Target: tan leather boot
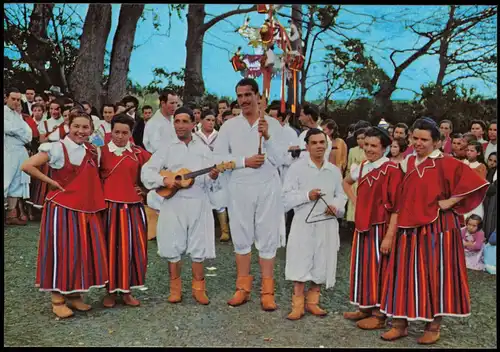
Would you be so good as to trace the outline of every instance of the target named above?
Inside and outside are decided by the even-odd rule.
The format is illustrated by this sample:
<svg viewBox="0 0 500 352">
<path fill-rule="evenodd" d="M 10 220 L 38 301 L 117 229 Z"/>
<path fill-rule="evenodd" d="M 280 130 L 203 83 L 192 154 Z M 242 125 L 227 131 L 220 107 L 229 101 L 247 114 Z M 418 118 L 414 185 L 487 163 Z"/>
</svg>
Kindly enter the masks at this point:
<svg viewBox="0 0 500 352">
<path fill-rule="evenodd" d="M 227 303 L 232 306 L 238 306 L 243 304 L 247 302 L 250 298 L 250 294 L 252 286 L 253 280 L 253 276 L 249 275 L 250 276 L 241 276 L 237 277 L 236 284 L 236 291 L 231 299 Z"/>
<path fill-rule="evenodd" d="M 303 296 L 299 296 L 293 295 L 292 298 L 292 311 L 288 314 L 287 319 L 292 320 L 298 320 L 304 316 L 305 312 L 304 303 L 305 305 L 305 297 Z"/>
<path fill-rule="evenodd" d="M 180 275 L 181 269 L 181 261 L 174 263 L 169 263 L 170 287 L 170 294 L 167 300 L 171 303 L 178 303 L 182 301 L 182 284 Z"/>
<path fill-rule="evenodd" d="M 156 238 L 157 223 L 158 221 L 159 214 L 153 209 L 145 205 L 144 207 L 146 216 L 147 218 L 147 225 L 148 223 L 147 230 L 147 234 L 148 240 L 152 240 L 152 239 Z"/>
<path fill-rule="evenodd" d="M 227 209 L 222 212 L 221 213 L 217 212 L 217 216 L 220 224 L 220 228 L 221 232 L 220 242 L 226 242 L 230 240 L 230 231 L 228 222 Z"/>
<path fill-rule="evenodd" d="M 358 311 L 356 312 L 344 312 L 343 315 L 344 319 L 356 321 L 367 318 L 371 316 L 371 313 L 364 311 Z"/>
<path fill-rule="evenodd" d="M 63 295 L 59 294 L 60 293 L 53 292 L 51 296 L 51 298 L 53 313 L 58 317 L 62 319 L 70 317 L 74 315 L 74 312 L 65 304 L 65 300 Z"/>
<path fill-rule="evenodd" d="M 193 262 L 192 265 L 193 278 L 192 281 L 192 294 L 194 299 L 199 303 L 205 305 L 209 305 L 209 300 L 206 294 L 206 289 L 204 275 L 204 268 L 203 263 L 199 263 Z"/>
<path fill-rule="evenodd" d="M 440 336 L 440 321 L 439 323 L 434 321 L 435 322 L 428 323 L 426 324 L 425 329 L 423 334 L 420 338 L 416 339 L 418 344 L 423 344 L 427 345 L 436 343 L 439 340 Z"/>
<path fill-rule="evenodd" d="M 356 324 L 358 328 L 365 330 L 372 330 L 381 329 L 385 327 L 386 317 L 382 314 L 375 314 L 370 317 L 360 320 Z"/>
<path fill-rule="evenodd" d="M 277 309 L 277 306 L 275 302 L 274 295 L 274 279 L 272 278 L 262 278 L 261 291 L 261 305 L 263 310 L 266 311 L 273 311 Z"/>
<path fill-rule="evenodd" d="M 387 341 L 393 341 L 403 337 L 406 337 L 408 334 L 408 324 L 406 319 L 402 319 L 394 318 L 392 321 L 392 328 L 388 331 L 381 335 L 381 338 Z"/>
<path fill-rule="evenodd" d="M 320 291 L 313 290 L 308 290 L 306 295 L 306 299 L 305 310 L 310 313 L 317 316 L 326 316 L 327 312 L 319 307 L 319 305 Z"/>
<path fill-rule="evenodd" d="M 10 225 L 21 226 L 27 225 L 27 220 L 25 221 L 21 220 L 18 216 L 16 208 L 11 210 L 9 210 L 6 215 L 6 222 L 5 220 L 6 225 Z"/>
<path fill-rule="evenodd" d="M 116 304 L 116 297 L 117 297 L 116 293 L 112 293 L 107 295 L 106 295 L 103 300 L 103 303 L 104 307 L 109 308 L 113 308 Z"/>
<path fill-rule="evenodd" d="M 69 308 L 71 308 L 80 311 L 88 311 L 92 308 L 91 305 L 85 304 L 81 295 L 81 294 L 77 293 L 73 293 L 73 294 L 66 295 L 66 302 Z"/>
<path fill-rule="evenodd" d="M 140 301 L 135 298 L 130 294 L 132 293 L 124 293 L 122 297 L 124 304 L 128 305 L 129 306 L 136 307 L 140 306 Z"/>
</svg>

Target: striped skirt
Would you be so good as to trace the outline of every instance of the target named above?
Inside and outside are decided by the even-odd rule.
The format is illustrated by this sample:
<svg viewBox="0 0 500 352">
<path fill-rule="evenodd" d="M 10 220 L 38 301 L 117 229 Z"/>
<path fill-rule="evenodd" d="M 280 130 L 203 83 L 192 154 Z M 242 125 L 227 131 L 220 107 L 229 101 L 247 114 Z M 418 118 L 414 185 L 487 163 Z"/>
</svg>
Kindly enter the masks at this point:
<svg viewBox="0 0 500 352">
<path fill-rule="evenodd" d="M 102 213 L 85 213 L 67 209 L 49 201 L 44 206 L 42 215 L 38 253 L 36 279 L 36 285 L 42 291 L 54 291 L 66 294 L 76 292 L 86 292 L 92 287 L 104 287 L 108 280 L 107 248 L 102 223 Z"/>
<path fill-rule="evenodd" d="M 30 184 L 30 199 L 27 203 L 37 208 L 42 208 L 49 190 L 48 184 L 36 178 L 32 177 Z M 49 177 L 51 177 L 51 172 L 47 162 L 40 167 L 40 171 Z"/>
<path fill-rule="evenodd" d="M 362 308 L 380 307 L 381 292 L 384 275 L 386 272 L 389 256 L 383 255 L 380 251 L 380 246 L 386 230 L 386 224 L 373 225 L 367 232 L 354 232 L 351 254 L 350 273 L 350 303 L 358 306 Z"/>
<path fill-rule="evenodd" d="M 469 289 L 465 257 L 459 226 L 458 216 L 449 211 L 441 213 L 435 222 L 421 227 L 410 229 L 399 229 L 394 247 L 390 257 L 386 276 L 383 282 L 381 311 L 389 316 L 411 320 L 431 321 L 437 316 L 455 316 L 464 317 L 470 315 L 471 310 Z"/>
<path fill-rule="evenodd" d="M 109 269 L 109 292 L 122 292 L 129 293 L 131 288 L 143 288 L 144 286 L 148 262 L 147 251 L 147 222 L 144 207 L 142 203 L 128 204 L 123 203 L 107 202 L 106 219 L 106 236 L 108 247 Z"/>
</svg>

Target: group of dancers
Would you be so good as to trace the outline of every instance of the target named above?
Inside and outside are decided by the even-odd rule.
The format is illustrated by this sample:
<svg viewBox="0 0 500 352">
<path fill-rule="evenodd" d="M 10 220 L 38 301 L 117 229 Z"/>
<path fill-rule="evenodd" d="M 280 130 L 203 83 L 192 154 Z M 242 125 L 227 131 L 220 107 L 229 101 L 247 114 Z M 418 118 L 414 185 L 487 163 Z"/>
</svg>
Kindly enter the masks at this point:
<svg viewBox="0 0 500 352">
<path fill-rule="evenodd" d="M 425 331 L 417 343 L 432 344 L 439 339 L 442 316 L 469 316 L 471 311 L 469 288 L 458 217 L 479 206 L 484 197 L 489 184 L 463 163 L 439 151 L 440 132 L 436 122 L 429 118 L 418 119 L 413 126 L 414 153 L 398 165 L 384 156 L 391 140 L 385 128 L 373 127 L 366 129 L 364 147 L 366 160 L 353 167 L 344 180 L 339 168 L 328 161 L 331 144 L 322 129 L 312 127 L 303 134 L 304 153 L 289 153 L 295 147 L 287 144 L 280 121 L 264 114 L 265 102 L 254 79 L 242 79 L 235 87 L 241 114 L 226 121 L 221 127 L 212 149 L 192 132 L 196 124 L 193 111 L 185 107 L 176 108 L 171 116 L 162 116 L 174 130 L 176 138 L 158 136 L 153 154 L 130 142 L 134 120 L 121 112 L 110 120 L 110 140 L 100 148 L 87 143 L 93 129 L 92 116 L 75 109 L 68 115 L 68 134 L 59 141 L 41 144 L 38 153 L 22 163 L 21 170 L 51 187 L 43 207 L 35 284 L 43 291 L 51 291 L 53 312 L 62 319 L 73 315 L 73 310 L 87 311 L 92 307 L 84 302 L 81 294 L 93 287 L 106 287 L 105 307 L 114 307 L 119 292 L 124 303 L 133 306 L 141 304 L 131 294 L 131 289 L 144 287 L 147 267 L 147 218 L 142 200 L 154 193 L 159 213 L 157 228 L 158 253 L 169 261 L 170 290 L 169 303 L 182 301 L 181 256 L 189 254 L 192 264 L 192 295 L 198 304 L 208 304 L 203 262 L 216 256 L 213 210 L 227 207 L 236 263 L 236 290 L 227 304 L 238 307 L 250 299 L 254 278 L 250 270 L 252 245 L 258 250 L 261 282 L 260 303 L 264 311 L 276 311 L 274 272 L 277 247 L 286 246 L 286 280 L 294 281 L 289 320 L 299 320 L 306 312 L 320 317 L 328 313 L 319 306 L 321 285 L 332 288 L 335 284 L 338 251 L 340 247 L 338 218 L 343 216 L 347 198 L 355 205 L 355 228 L 351 252 L 350 301 L 358 310 L 344 313 L 345 319 L 354 320 L 360 329 L 383 329 L 388 318 L 392 318 L 392 327 L 381 336 L 386 341 L 407 336 L 408 321 L 426 321 Z M 295 210 L 289 237 L 285 240 L 285 211 Z M 186 182 L 180 175 L 189 171 L 194 182 Z M 159 197 L 160 191 L 167 189 L 171 197 Z M 358 185 L 356 194 L 351 187 L 356 181 Z M 49 173 L 41 171 L 48 164 Z M 310 111 L 304 107 L 301 116 Z"/>
</svg>

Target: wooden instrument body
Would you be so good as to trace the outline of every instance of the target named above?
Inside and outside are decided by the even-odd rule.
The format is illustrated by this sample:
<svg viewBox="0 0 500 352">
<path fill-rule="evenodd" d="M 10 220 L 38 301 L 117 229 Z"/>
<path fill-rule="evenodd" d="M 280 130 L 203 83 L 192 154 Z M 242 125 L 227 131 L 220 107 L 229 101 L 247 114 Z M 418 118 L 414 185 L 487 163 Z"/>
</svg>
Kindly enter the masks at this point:
<svg viewBox="0 0 500 352">
<path fill-rule="evenodd" d="M 232 162 L 226 162 L 193 172 L 186 168 L 182 168 L 174 172 L 168 170 L 164 170 L 160 171 L 160 175 L 169 180 L 174 180 L 178 182 L 179 187 L 171 188 L 165 187 L 161 187 L 156 190 L 157 194 L 167 199 L 171 198 L 176 194 L 179 189 L 186 189 L 192 187 L 195 181 L 195 177 L 208 173 L 213 169 L 218 169 L 220 173 L 226 170 L 231 170 L 235 168 L 235 163 L 231 161 Z"/>
<path fill-rule="evenodd" d="M 173 172 L 166 170 L 162 170 L 160 173 L 161 176 L 165 177 L 170 180 L 175 180 L 180 184 L 180 188 L 171 188 L 163 187 L 157 190 L 157 193 L 161 196 L 167 199 L 172 198 L 176 194 L 179 189 L 186 189 L 191 187 L 195 183 L 195 178 L 184 178 L 184 175 L 191 173 L 191 170 L 183 168 L 176 171 L 177 172 Z"/>
</svg>

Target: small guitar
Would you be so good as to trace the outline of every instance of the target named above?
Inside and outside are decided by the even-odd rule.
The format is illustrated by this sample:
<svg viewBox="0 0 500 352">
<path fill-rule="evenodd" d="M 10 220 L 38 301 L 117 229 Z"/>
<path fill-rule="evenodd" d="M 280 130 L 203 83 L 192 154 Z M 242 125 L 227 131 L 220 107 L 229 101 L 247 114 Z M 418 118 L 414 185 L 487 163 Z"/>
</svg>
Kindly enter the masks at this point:
<svg viewBox="0 0 500 352">
<path fill-rule="evenodd" d="M 185 168 L 180 169 L 175 172 L 172 172 L 168 170 L 164 170 L 160 171 L 160 175 L 168 178 L 174 180 L 179 181 L 181 188 L 173 188 L 161 187 L 156 190 L 157 194 L 167 199 L 171 198 L 176 194 L 179 189 L 184 188 L 184 189 L 189 188 L 193 185 L 196 177 L 209 173 L 212 169 L 218 169 L 220 173 L 227 170 L 231 170 L 235 168 L 235 164 L 232 160 L 231 162 L 224 162 L 217 165 L 192 172 Z"/>
</svg>

